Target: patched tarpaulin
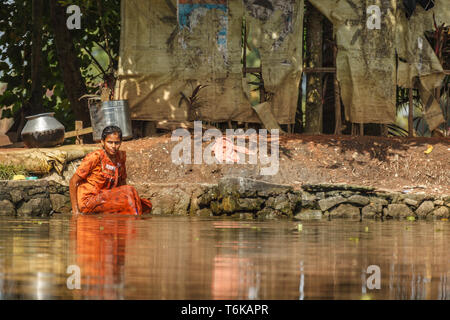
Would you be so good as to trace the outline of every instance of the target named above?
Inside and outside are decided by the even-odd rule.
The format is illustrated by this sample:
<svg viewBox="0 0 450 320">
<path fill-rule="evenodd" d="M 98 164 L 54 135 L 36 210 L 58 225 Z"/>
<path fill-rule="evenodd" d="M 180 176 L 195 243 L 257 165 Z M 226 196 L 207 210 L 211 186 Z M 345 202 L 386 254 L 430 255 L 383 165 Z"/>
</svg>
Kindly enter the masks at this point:
<svg viewBox="0 0 450 320">
<path fill-rule="evenodd" d="M 254 0 L 244 0 L 245 6 L 245 17 L 249 36 L 253 48 L 257 49 L 260 55 L 265 90 L 269 93 L 271 109 L 273 114 L 279 123 L 294 123 L 297 105 L 299 85 L 302 68 L 302 44 L 303 28 L 304 0 L 270 0 L 266 1 Z"/>
<path fill-rule="evenodd" d="M 434 25 L 433 14 L 436 20 L 436 24 L 440 26 L 443 23 L 450 26 L 450 1 L 446 0 L 435 0 L 435 6 L 430 10 L 426 11 L 421 7 L 417 6 L 409 21 L 401 10 L 397 17 L 397 42 L 396 46 L 399 58 L 398 65 L 398 77 L 397 84 L 402 87 L 408 88 L 418 86 L 421 99 L 425 109 L 424 116 L 431 131 L 437 128 L 441 123 L 445 121 L 438 101 L 433 94 L 433 89 L 437 88 L 441 86 L 444 75 L 443 69 L 437 57 L 425 36 L 425 31 L 432 31 L 435 29 Z"/>
<path fill-rule="evenodd" d="M 342 96 L 347 120 L 357 123 L 390 123 L 395 122 L 396 106 L 395 89 L 397 85 L 409 88 L 413 82 L 414 78 L 419 77 L 419 87 L 421 98 L 425 105 L 425 118 L 431 130 L 435 128 L 444 121 L 438 102 L 433 96 L 432 91 L 441 85 L 444 74 L 441 65 L 424 35 L 425 30 L 434 30 L 433 13 L 438 25 L 444 24 L 450 24 L 450 0 L 436 0 L 433 8 L 426 11 L 421 6 L 417 6 L 413 14 L 408 20 L 401 0 L 309 0 L 312 4 L 324 14 L 333 24 L 337 30 L 338 55 L 337 60 L 337 76 L 340 83 Z M 374 13 L 373 4 L 380 8 L 380 29 L 368 27 L 368 21 Z M 400 59 L 396 60 L 396 52 Z"/>
<path fill-rule="evenodd" d="M 152 1 L 132 0 L 123 0 L 122 5 L 122 24 L 121 43 L 118 79 L 115 99 L 129 99 L 132 119 L 145 120 L 169 120 L 180 121 L 189 120 L 186 100 L 180 101 L 180 91 L 189 98 L 198 85 L 206 86 L 198 92 L 198 102 L 195 106 L 199 119 L 213 121 L 235 121 L 260 122 L 246 97 L 242 80 L 242 27 L 244 11 L 258 6 L 258 1 L 228 0 L 156 0 Z M 267 88 L 271 91 L 281 90 L 274 98 L 274 113 L 279 123 L 294 123 L 301 64 L 300 49 L 302 45 L 301 35 L 303 11 L 303 0 L 289 1 L 290 11 L 286 12 L 278 0 L 266 0 L 259 3 L 271 3 L 272 9 L 267 13 L 271 22 L 270 29 L 261 29 L 264 34 L 274 33 L 281 36 L 271 39 L 278 45 L 271 47 L 268 41 L 262 49 L 263 71 Z"/>
<path fill-rule="evenodd" d="M 395 123 L 396 111 L 396 73 L 395 40 L 397 0 L 308 0 L 328 18 L 335 26 L 338 47 L 337 62 L 337 77 L 340 83 L 342 100 L 345 108 L 346 119 L 354 123 Z M 370 7 L 376 5 L 380 10 L 380 30 L 367 24 L 369 16 L 376 14 Z"/>
<path fill-rule="evenodd" d="M 198 85 L 207 86 L 198 92 L 198 104 L 194 106 L 201 119 L 219 121 L 248 119 L 253 113 L 242 90 L 241 44 L 242 14 L 242 6 L 239 1 L 213 0 L 156 0 L 152 1 L 126 0 L 122 2 L 122 28 L 118 86 L 116 92 L 116 98 L 129 100 L 132 119 L 151 120 L 169 120 L 182 121 L 188 119 L 188 108 L 185 99 L 180 104 L 181 92 L 189 98 Z"/>
</svg>

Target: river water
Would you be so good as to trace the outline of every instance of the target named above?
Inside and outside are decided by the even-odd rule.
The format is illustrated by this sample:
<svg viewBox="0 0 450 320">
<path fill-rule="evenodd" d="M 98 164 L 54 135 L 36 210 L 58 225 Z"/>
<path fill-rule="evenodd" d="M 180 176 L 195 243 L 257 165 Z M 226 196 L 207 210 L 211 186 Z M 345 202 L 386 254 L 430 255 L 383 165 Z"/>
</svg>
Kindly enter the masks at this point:
<svg viewBox="0 0 450 320">
<path fill-rule="evenodd" d="M 0 217 L 0 299 L 288 299 L 450 299 L 450 221 L 367 221 L 359 222 L 340 220 L 307 222 L 283 221 L 248 221 L 219 218 L 205 218 L 174 216 L 152 216 L 144 218 L 105 216 L 84 216 L 76 218 L 71 216 L 46 219 Z"/>
</svg>

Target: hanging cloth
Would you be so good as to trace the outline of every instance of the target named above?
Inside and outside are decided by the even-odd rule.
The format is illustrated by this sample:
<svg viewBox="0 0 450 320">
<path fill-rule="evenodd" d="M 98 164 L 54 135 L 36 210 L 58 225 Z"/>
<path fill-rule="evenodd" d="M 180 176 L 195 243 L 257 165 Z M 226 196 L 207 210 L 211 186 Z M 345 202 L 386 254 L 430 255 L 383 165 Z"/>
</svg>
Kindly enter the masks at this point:
<svg viewBox="0 0 450 320">
<path fill-rule="evenodd" d="M 406 17 L 409 19 L 414 12 L 415 9 L 418 2 L 426 11 L 434 7 L 435 3 L 434 4 L 435 0 L 403 0 L 404 8 L 405 6 Z"/>
</svg>

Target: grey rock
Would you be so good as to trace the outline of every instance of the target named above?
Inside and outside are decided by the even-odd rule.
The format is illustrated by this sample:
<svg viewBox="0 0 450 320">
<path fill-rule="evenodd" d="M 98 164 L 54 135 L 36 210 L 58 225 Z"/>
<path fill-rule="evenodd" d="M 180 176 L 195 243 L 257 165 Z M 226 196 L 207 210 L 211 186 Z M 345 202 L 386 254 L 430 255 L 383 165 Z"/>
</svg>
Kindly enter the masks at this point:
<svg viewBox="0 0 450 320">
<path fill-rule="evenodd" d="M 202 208 L 204 209 L 197 210 L 196 214 L 197 216 L 206 217 L 212 216 L 213 214 L 211 210 L 207 208 Z"/>
<path fill-rule="evenodd" d="M 0 201 L 5 200 L 11 201 L 12 199 L 7 189 L 2 189 L 4 190 L 0 190 L 1 191 L 0 196 Z"/>
<path fill-rule="evenodd" d="M 223 210 L 220 203 L 216 201 L 212 201 L 210 205 L 210 208 L 214 215 L 219 215 L 221 214 Z"/>
<path fill-rule="evenodd" d="M 295 221 L 296 220 L 320 220 L 322 217 L 322 211 L 320 210 L 308 209 L 304 209 L 299 213 L 294 216 Z"/>
<path fill-rule="evenodd" d="M 415 210 L 416 214 L 420 217 L 425 217 L 434 209 L 434 205 L 432 201 L 425 201 Z"/>
<path fill-rule="evenodd" d="M 15 216 L 16 214 L 16 210 L 14 204 L 12 203 L 8 200 L 1 200 L 0 203 L 0 216 Z"/>
<path fill-rule="evenodd" d="M 17 210 L 17 215 L 20 216 L 48 216 L 52 209 L 50 200 L 47 198 L 35 198 L 28 201 L 29 202 L 22 203 L 18 209 Z"/>
<path fill-rule="evenodd" d="M 432 215 L 438 218 L 449 218 L 450 216 L 450 209 L 444 206 L 441 206 L 435 209 L 431 212 Z"/>
<path fill-rule="evenodd" d="M 436 200 L 432 203 L 434 203 L 434 205 L 439 206 L 443 206 L 444 205 L 444 201 L 442 200 Z"/>
<path fill-rule="evenodd" d="M 174 204 L 174 209 L 173 207 L 174 214 L 180 215 L 184 215 L 188 213 L 189 203 L 190 205 L 191 196 L 189 193 L 183 192 L 179 192 L 176 198 L 176 202 Z"/>
<path fill-rule="evenodd" d="M 46 192 L 46 188 L 40 187 L 34 187 L 36 188 L 32 188 L 28 190 L 28 195 L 31 196 L 35 195 L 36 194 L 45 194 Z"/>
<path fill-rule="evenodd" d="M 335 196 L 337 197 L 331 197 L 324 199 L 320 200 L 319 203 L 320 209 L 323 211 L 325 211 L 337 205 L 346 201 L 346 199 L 340 196 Z"/>
<path fill-rule="evenodd" d="M 42 188 L 46 189 L 48 186 L 48 181 L 43 180 L 39 179 L 40 180 L 11 180 L 7 182 L 7 186 L 9 189 L 18 188 L 23 189 Z"/>
<path fill-rule="evenodd" d="M 301 205 L 302 201 L 302 193 L 298 191 L 294 191 L 293 193 L 288 193 L 287 195 L 290 202 L 296 207 Z"/>
<path fill-rule="evenodd" d="M 218 188 L 216 187 L 212 187 L 207 190 L 199 197 L 198 204 L 200 207 L 209 206 L 210 203 L 218 198 Z"/>
<path fill-rule="evenodd" d="M 325 192 L 326 197 L 330 197 L 341 196 L 341 191 L 336 191 L 337 190 L 333 191 L 329 191 Z"/>
<path fill-rule="evenodd" d="M 23 200 L 25 196 L 22 190 L 17 188 L 14 188 L 9 192 L 13 203 L 17 203 Z"/>
<path fill-rule="evenodd" d="M 413 199 L 407 198 L 405 200 L 404 198 L 404 203 L 411 206 L 416 207 L 418 207 L 416 206 L 420 203 L 418 201 Z"/>
<path fill-rule="evenodd" d="M 262 219 L 269 219 L 269 220 L 281 218 L 282 214 L 281 212 L 270 208 L 266 207 L 261 210 L 257 212 L 256 217 Z"/>
<path fill-rule="evenodd" d="M 284 193 L 292 192 L 293 190 L 292 186 L 284 185 L 274 184 L 262 181 L 240 177 L 225 177 L 219 180 L 218 187 L 218 193 L 224 196 L 227 195 L 234 195 L 238 194 L 242 197 L 254 197 L 257 195 L 263 197 L 267 197 Z"/>
<path fill-rule="evenodd" d="M 381 204 L 375 203 L 370 203 L 370 204 L 366 206 L 361 209 L 362 218 L 373 218 L 381 216 L 383 207 Z"/>
<path fill-rule="evenodd" d="M 450 214 L 450 209 L 445 206 L 440 206 L 432 211 L 429 215 L 431 215 L 437 218 L 448 218 Z"/>
<path fill-rule="evenodd" d="M 163 212 L 162 208 L 158 207 L 154 207 L 151 212 L 154 215 L 159 215 L 163 214 Z"/>
<path fill-rule="evenodd" d="M 279 211 L 288 216 L 293 214 L 293 211 L 295 207 L 295 204 L 290 202 L 288 197 L 286 194 L 282 194 L 276 197 L 270 197 L 266 202 L 266 206 Z"/>
<path fill-rule="evenodd" d="M 260 198 L 240 198 L 238 199 L 237 200 L 237 209 L 241 211 L 258 211 L 262 208 L 261 207 L 264 202 L 264 200 Z"/>
<path fill-rule="evenodd" d="M 236 211 L 237 211 L 238 207 L 236 199 L 232 196 L 225 196 L 222 200 L 221 206 L 224 212 L 228 213 L 232 213 Z"/>
<path fill-rule="evenodd" d="M 315 195 L 308 192 L 302 192 L 301 198 L 302 206 L 305 207 L 312 208 L 316 207 L 317 203 L 317 198 Z"/>
<path fill-rule="evenodd" d="M 329 215 L 332 217 L 339 218 L 343 218 L 360 219 L 360 209 L 350 204 L 341 204 L 336 208 L 330 210 Z"/>
<path fill-rule="evenodd" d="M 247 212 L 243 212 L 239 213 L 239 219 L 248 220 L 253 220 L 254 218 L 253 213 Z"/>
<path fill-rule="evenodd" d="M 376 204 L 378 204 L 383 206 L 387 206 L 389 203 L 385 198 L 371 197 L 369 197 L 371 203 Z"/>
<path fill-rule="evenodd" d="M 71 205 L 70 198 L 63 195 L 57 194 L 50 194 L 50 200 L 52 208 L 55 212 L 67 212 L 71 210 Z"/>
<path fill-rule="evenodd" d="M 344 202 L 348 203 L 363 206 L 367 205 L 370 203 L 370 199 L 367 197 L 359 195 L 352 195 Z"/>
<path fill-rule="evenodd" d="M 408 194 L 401 194 L 399 195 L 399 199 L 400 201 L 406 199 L 411 199 L 419 202 L 419 203 L 425 200 L 433 200 L 433 197 L 424 193 L 410 193 Z"/>
<path fill-rule="evenodd" d="M 442 199 L 443 200 L 445 205 L 448 207 L 450 207 L 450 196 L 446 196 L 442 197 Z"/>
<path fill-rule="evenodd" d="M 389 204 L 386 209 L 386 210 L 383 211 L 386 216 L 397 218 L 402 218 L 410 216 L 414 216 L 414 215 L 411 209 L 405 204 Z"/>
<path fill-rule="evenodd" d="M 303 190 L 315 192 L 320 191 L 344 190 L 351 191 L 355 191 L 368 192 L 376 190 L 374 189 L 376 188 L 366 186 L 362 186 L 345 184 L 304 184 L 302 187 Z"/>
<path fill-rule="evenodd" d="M 317 199 L 322 200 L 320 199 L 325 199 L 326 197 L 326 196 L 325 192 L 318 192 L 314 195 L 316 195 Z"/>
<path fill-rule="evenodd" d="M 346 198 L 348 198 L 356 194 L 352 191 L 342 191 L 341 190 L 340 195 Z"/>
<path fill-rule="evenodd" d="M 392 194 L 383 192 L 375 192 L 375 197 L 373 198 L 379 199 L 383 199 L 387 201 L 391 201 L 393 197 Z"/>
</svg>

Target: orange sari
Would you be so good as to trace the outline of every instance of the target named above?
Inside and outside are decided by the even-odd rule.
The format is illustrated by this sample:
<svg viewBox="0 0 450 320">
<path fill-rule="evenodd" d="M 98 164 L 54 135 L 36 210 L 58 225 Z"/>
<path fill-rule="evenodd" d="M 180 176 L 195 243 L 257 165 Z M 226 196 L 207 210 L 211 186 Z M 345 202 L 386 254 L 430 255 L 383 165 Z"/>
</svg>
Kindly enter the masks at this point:
<svg viewBox="0 0 450 320">
<path fill-rule="evenodd" d="M 85 181 L 78 186 L 77 195 L 78 204 L 80 212 L 88 214 L 97 213 L 112 213 L 128 215 L 140 215 L 151 211 L 152 207 L 151 200 L 140 198 L 134 187 L 127 185 L 117 186 L 119 179 L 125 180 L 127 176 L 125 164 L 126 160 L 126 153 L 123 151 L 119 151 L 117 157 L 117 163 L 113 163 L 106 154 L 104 150 L 98 150 L 86 155 L 75 173 Z"/>
</svg>

